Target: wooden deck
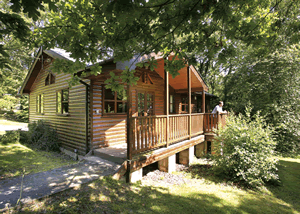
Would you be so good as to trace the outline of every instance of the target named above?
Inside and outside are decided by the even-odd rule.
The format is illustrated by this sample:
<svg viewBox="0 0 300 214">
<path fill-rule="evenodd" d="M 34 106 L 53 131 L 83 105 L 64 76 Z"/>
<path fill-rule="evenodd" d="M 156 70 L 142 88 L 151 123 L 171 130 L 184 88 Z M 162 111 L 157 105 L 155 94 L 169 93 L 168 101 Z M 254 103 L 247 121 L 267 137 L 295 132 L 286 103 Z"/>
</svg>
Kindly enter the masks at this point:
<svg viewBox="0 0 300 214">
<path fill-rule="evenodd" d="M 213 129 L 218 128 L 218 125 L 224 125 L 226 114 L 216 115 L 218 114 L 192 114 L 191 117 L 193 126 L 191 130 L 191 138 L 189 138 L 189 134 L 187 130 L 188 126 L 188 119 L 189 115 L 173 115 L 169 117 L 169 132 L 166 132 L 166 122 L 168 118 L 164 115 L 160 116 L 138 117 L 131 118 L 134 125 L 132 131 L 133 136 L 131 143 L 133 153 L 131 159 L 134 164 L 130 166 L 133 168 L 142 167 L 164 158 L 168 155 L 171 155 L 184 150 L 189 147 L 207 141 L 211 141 L 214 137 Z M 127 144 L 123 143 L 118 145 L 96 149 L 94 151 L 94 155 L 98 156 L 111 161 L 121 164 L 127 160 Z M 167 138 L 169 142 L 167 147 Z"/>
</svg>

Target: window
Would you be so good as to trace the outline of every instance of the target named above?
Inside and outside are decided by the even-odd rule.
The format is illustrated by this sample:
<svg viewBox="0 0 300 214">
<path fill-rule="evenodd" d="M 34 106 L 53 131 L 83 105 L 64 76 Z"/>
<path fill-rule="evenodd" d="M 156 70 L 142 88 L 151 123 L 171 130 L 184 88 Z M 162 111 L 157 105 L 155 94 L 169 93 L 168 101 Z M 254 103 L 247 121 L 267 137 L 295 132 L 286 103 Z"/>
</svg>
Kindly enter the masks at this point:
<svg viewBox="0 0 300 214">
<path fill-rule="evenodd" d="M 175 104 L 174 95 L 170 95 L 169 100 L 169 113 L 175 113 Z"/>
<path fill-rule="evenodd" d="M 104 93 L 103 100 L 103 106 L 104 106 L 103 110 L 103 114 L 125 114 L 127 111 L 127 92 L 125 89 L 122 94 L 118 94 L 117 92 L 114 92 L 110 89 L 106 89 L 104 85 L 103 87 L 103 95 Z"/>
<path fill-rule="evenodd" d="M 55 76 L 51 73 L 49 73 L 46 78 L 45 81 L 45 85 L 48 85 L 56 83 L 55 82 Z"/>
<path fill-rule="evenodd" d="M 138 115 L 141 116 L 147 116 L 154 115 L 154 93 L 152 92 L 138 92 L 137 95 L 137 100 L 138 104 L 137 107 Z"/>
<path fill-rule="evenodd" d="M 182 96 L 181 99 L 181 112 L 184 113 L 188 113 L 189 112 L 188 109 L 188 97 L 186 96 Z"/>
<path fill-rule="evenodd" d="M 68 114 L 69 112 L 69 89 L 62 89 L 64 90 L 57 91 L 56 96 L 56 112 L 59 114 Z"/>
<path fill-rule="evenodd" d="M 39 113 L 43 114 L 44 112 L 44 103 L 43 94 L 39 94 L 38 96 L 37 94 L 36 101 L 36 112 Z"/>
</svg>

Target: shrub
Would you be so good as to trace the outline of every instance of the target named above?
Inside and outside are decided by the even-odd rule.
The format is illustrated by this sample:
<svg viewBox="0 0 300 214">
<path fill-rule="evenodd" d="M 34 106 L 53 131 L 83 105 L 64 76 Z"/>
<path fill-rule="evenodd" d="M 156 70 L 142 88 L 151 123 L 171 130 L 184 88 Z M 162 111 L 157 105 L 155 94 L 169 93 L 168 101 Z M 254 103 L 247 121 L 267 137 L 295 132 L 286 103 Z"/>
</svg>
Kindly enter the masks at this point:
<svg viewBox="0 0 300 214">
<path fill-rule="evenodd" d="M 6 131 L 4 135 L 0 136 L 0 142 L 2 145 L 6 145 L 11 143 L 15 143 L 19 141 L 19 135 L 18 131 Z"/>
<path fill-rule="evenodd" d="M 277 160 L 273 157 L 276 144 L 272 138 L 273 132 L 272 128 L 267 125 L 264 119 L 258 113 L 251 118 L 250 113 L 252 108 L 246 107 L 246 115 L 231 116 L 227 119 L 226 126 L 222 127 L 216 131 L 217 135 L 214 142 L 216 149 L 214 157 L 215 163 L 213 169 L 218 176 L 224 177 L 229 180 L 240 183 L 247 186 L 256 187 L 270 181 L 271 182 L 278 181 L 277 169 L 276 166 Z"/>
<path fill-rule="evenodd" d="M 20 138 L 20 142 L 22 143 L 31 144 L 41 150 L 50 151 L 59 151 L 60 144 L 56 130 L 52 128 L 44 121 L 43 120 L 39 120 L 39 121 L 31 123 L 28 126 L 29 130 L 26 135 L 25 133 L 21 134 Z"/>
<path fill-rule="evenodd" d="M 15 111 L 7 111 L 4 115 L 4 117 L 5 119 L 19 122 L 26 122 L 26 124 L 29 120 L 28 111 L 24 110 L 20 110 L 22 111 L 13 112 Z"/>
<path fill-rule="evenodd" d="M 299 137 L 298 137 L 293 133 L 290 132 L 290 130 L 282 128 L 280 128 L 276 130 L 277 145 L 275 150 L 280 153 L 284 156 L 295 156 L 299 155 L 300 151 L 300 142 Z"/>
</svg>

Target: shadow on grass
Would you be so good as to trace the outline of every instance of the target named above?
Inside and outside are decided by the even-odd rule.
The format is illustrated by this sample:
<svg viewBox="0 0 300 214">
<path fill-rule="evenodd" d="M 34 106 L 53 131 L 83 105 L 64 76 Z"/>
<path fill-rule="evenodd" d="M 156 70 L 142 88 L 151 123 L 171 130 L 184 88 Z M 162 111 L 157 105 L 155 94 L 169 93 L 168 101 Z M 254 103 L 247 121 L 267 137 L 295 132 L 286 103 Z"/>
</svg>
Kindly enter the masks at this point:
<svg viewBox="0 0 300 214">
<path fill-rule="evenodd" d="M 238 203 L 229 203 L 223 197 L 218 197 L 218 193 L 209 193 L 205 194 L 196 190 L 177 193 L 172 192 L 167 188 L 161 187 L 143 186 L 139 184 L 130 185 L 123 182 L 117 181 L 110 178 L 103 178 L 105 179 L 95 181 L 89 184 L 84 184 L 78 189 L 74 189 L 62 192 L 45 199 L 38 201 L 31 205 L 27 203 L 22 209 L 22 213 L 38 213 L 42 212 L 57 213 L 263 213 L 292 213 L 293 211 L 287 206 L 279 206 L 273 199 L 262 196 L 257 196 L 250 198 L 245 197 L 242 193 L 237 191 L 230 195 L 237 199 Z"/>
<path fill-rule="evenodd" d="M 33 172 L 38 172 L 47 170 L 65 165 L 73 162 L 66 158 L 55 152 L 48 152 L 37 150 L 33 145 L 22 143 L 24 144 L 19 143 L 20 139 L 19 131 L 7 131 L 4 136 L 0 136 L 0 180 L 22 175 L 25 167 L 25 174 Z"/>
<path fill-rule="evenodd" d="M 268 186 L 268 189 L 279 199 L 286 202 L 287 203 L 294 209 L 300 213 L 300 199 L 299 201 L 300 193 L 300 159 L 299 162 L 292 161 L 293 159 L 287 160 L 289 159 L 279 160 L 279 167 L 278 165 L 279 173 L 279 177 L 281 181 L 281 186 L 273 187 L 275 186 Z"/>
</svg>

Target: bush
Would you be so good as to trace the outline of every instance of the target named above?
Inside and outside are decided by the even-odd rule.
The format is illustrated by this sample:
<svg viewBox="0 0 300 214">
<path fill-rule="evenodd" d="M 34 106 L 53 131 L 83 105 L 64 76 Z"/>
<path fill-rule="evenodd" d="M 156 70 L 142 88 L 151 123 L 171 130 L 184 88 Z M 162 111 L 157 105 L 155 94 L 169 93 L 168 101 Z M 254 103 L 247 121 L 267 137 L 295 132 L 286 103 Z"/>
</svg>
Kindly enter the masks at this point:
<svg viewBox="0 0 300 214">
<path fill-rule="evenodd" d="M 29 121 L 29 115 L 28 111 L 22 110 L 20 111 L 15 112 L 13 111 L 8 111 L 4 114 L 4 118 L 8 120 L 20 122 L 24 122 L 28 123 Z"/>
<path fill-rule="evenodd" d="M 0 142 L 2 145 L 6 145 L 11 143 L 15 143 L 19 141 L 19 135 L 18 131 L 6 131 L 4 135 L 0 136 Z"/>
<path fill-rule="evenodd" d="M 292 133 L 287 129 L 286 129 L 281 128 L 276 130 L 277 145 L 275 150 L 280 153 L 284 156 L 298 156 L 300 152 L 300 142 L 298 137 L 293 133 Z"/>
<path fill-rule="evenodd" d="M 258 113 L 251 118 L 250 113 L 252 108 L 246 107 L 246 116 L 241 114 L 237 116 L 231 116 L 227 119 L 226 126 L 222 127 L 216 131 L 218 135 L 215 138 L 214 144 L 216 145 L 216 152 L 214 156 L 215 162 L 213 169 L 218 176 L 224 177 L 229 180 L 240 183 L 247 186 L 254 187 L 265 184 L 267 182 L 278 182 L 277 167 L 276 169 L 277 160 L 273 157 L 276 144 L 272 138 L 273 130 L 266 123 L 264 119 Z"/>
<path fill-rule="evenodd" d="M 60 144 L 56 130 L 50 127 L 45 121 L 41 120 L 39 120 L 39 121 L 31 123 L 28 125 L 29 131 L 25 134 L 23 131 L 20 136 L 20 141 L 21 143 L 30 144 L 37 148 L 41 150 L 50 151 L 59 151 Z"/>
</svg>

